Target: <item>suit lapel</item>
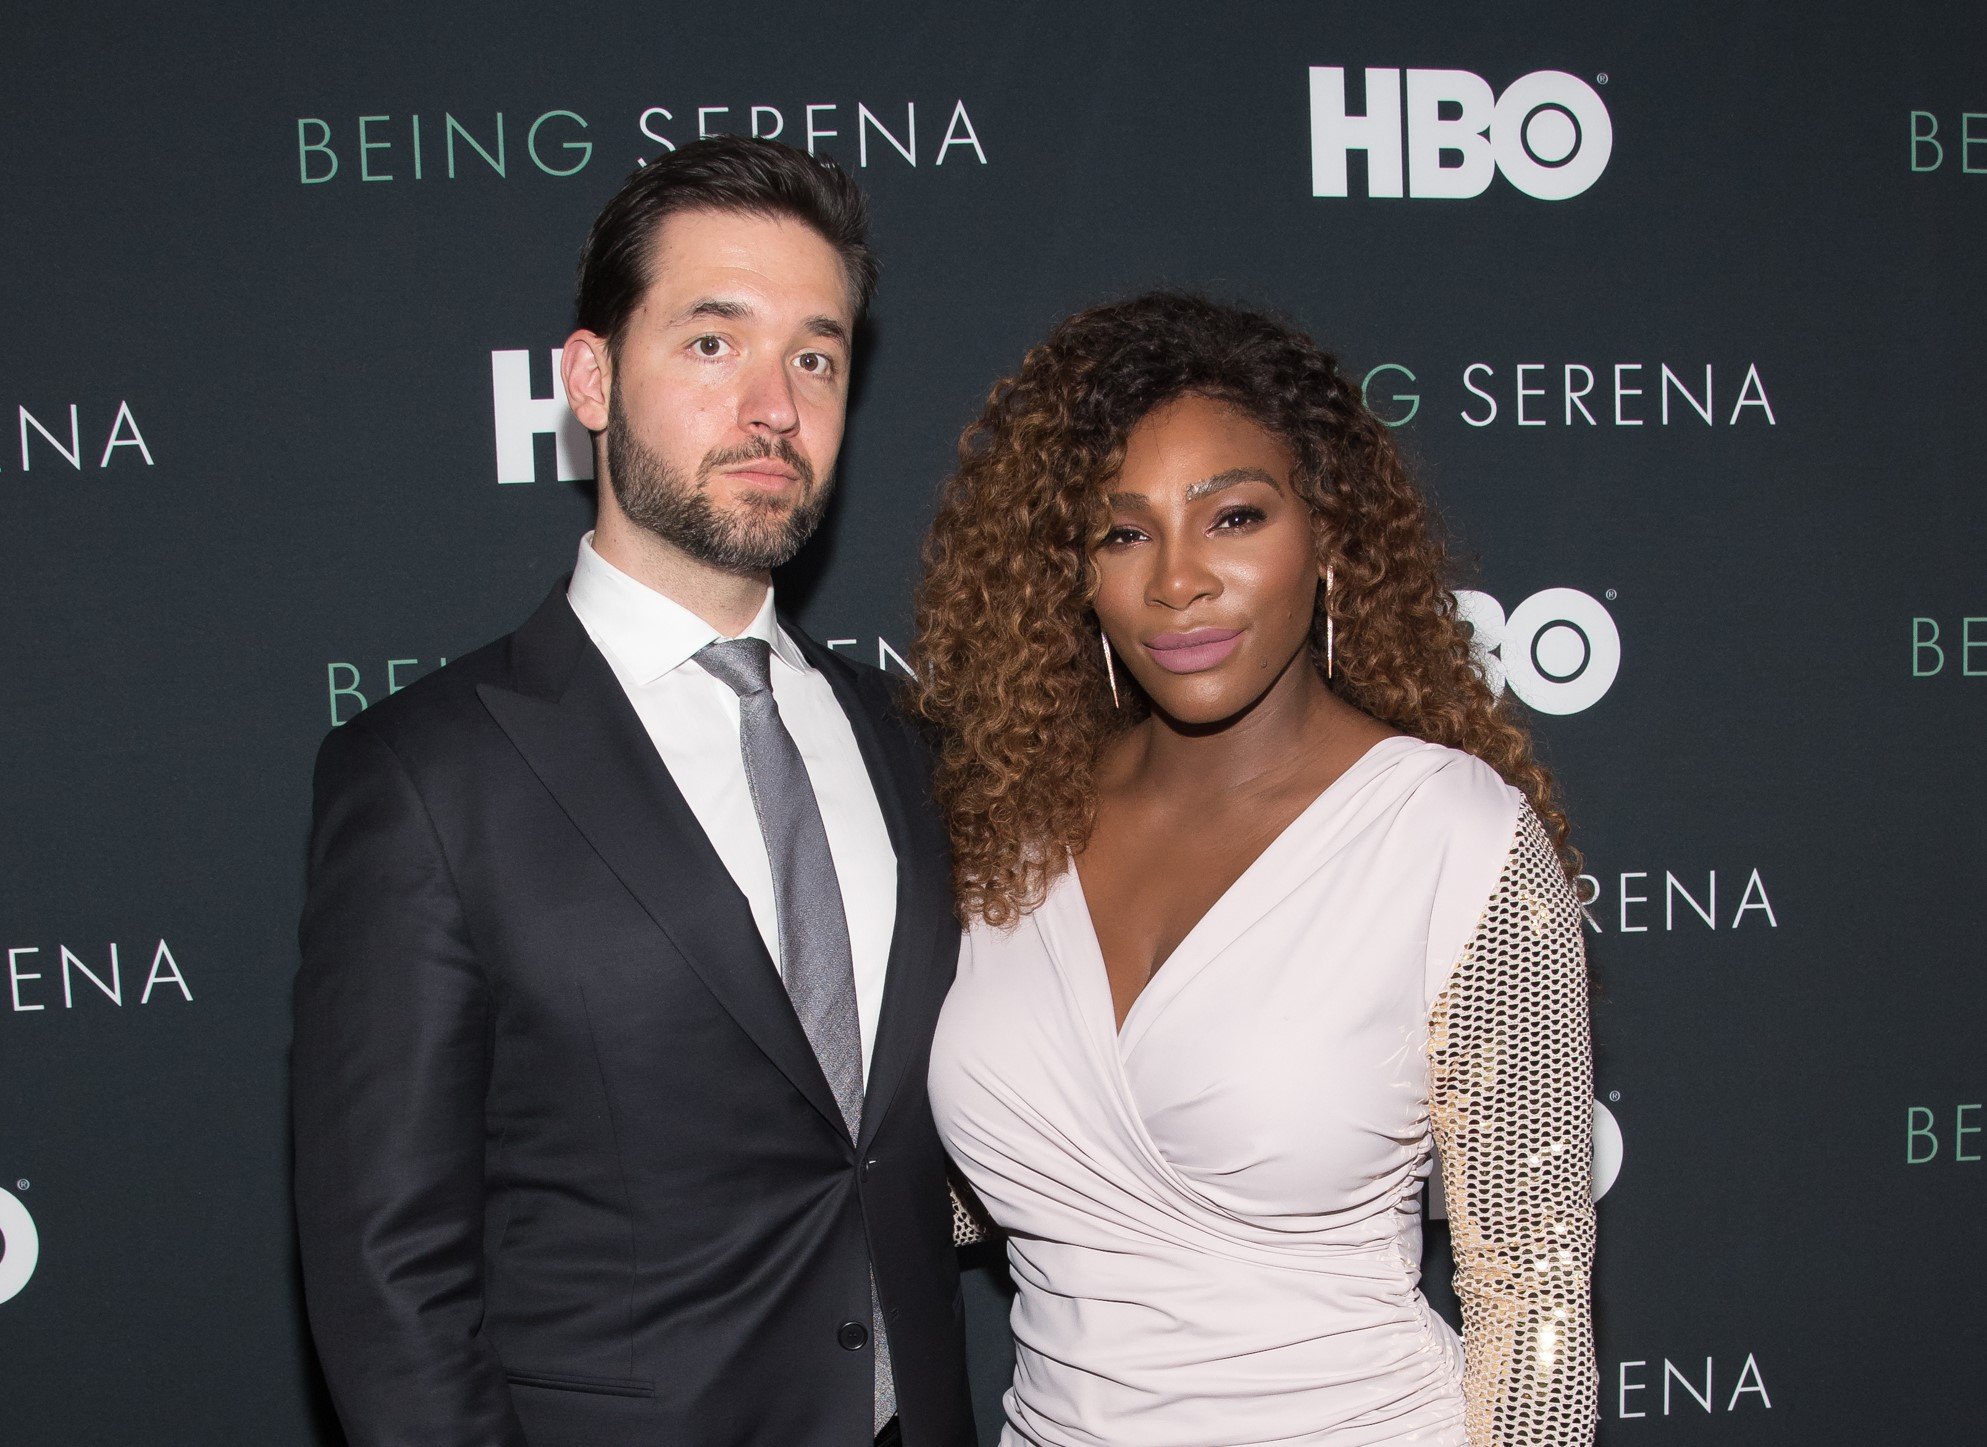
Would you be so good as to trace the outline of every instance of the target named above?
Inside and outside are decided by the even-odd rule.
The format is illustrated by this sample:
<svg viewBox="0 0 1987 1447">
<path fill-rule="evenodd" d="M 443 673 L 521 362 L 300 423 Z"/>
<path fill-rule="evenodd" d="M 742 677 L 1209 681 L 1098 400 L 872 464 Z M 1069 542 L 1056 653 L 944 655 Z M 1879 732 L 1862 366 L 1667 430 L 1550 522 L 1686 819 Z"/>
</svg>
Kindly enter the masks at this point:
<svg viewBox="0 0 1987 1447">
<path fill-rule="evenodd" d="M 858 1145 L 867 1148 L 909 1068 L 922 1060 L 943 991 L 950 982 L 935 962 L 954 931 L 948 904 L 950 884 L 942 841 L 936 837 L 924 809 L 925 784 L 905 743 L 889 736 L 895 728 L 861 692 L 854 671 L 783 618 L 782 626 L 829 681 L 852 728 L 879 802 L 897 861 L 896 908 L 876 1039 L 872 1050 Z"/>
<path fill-rule="evenodd" d="M 512 640 L 514 690 L 483 683 L 478 691 L 490 713 L 587 841 L 756 1044 L 837 1130 L 845 1129 L 838 1108 L 758 931 L 749 907 L 669 774 L 631 703 L 566 601 L 563 582 Z"/>
</svg>

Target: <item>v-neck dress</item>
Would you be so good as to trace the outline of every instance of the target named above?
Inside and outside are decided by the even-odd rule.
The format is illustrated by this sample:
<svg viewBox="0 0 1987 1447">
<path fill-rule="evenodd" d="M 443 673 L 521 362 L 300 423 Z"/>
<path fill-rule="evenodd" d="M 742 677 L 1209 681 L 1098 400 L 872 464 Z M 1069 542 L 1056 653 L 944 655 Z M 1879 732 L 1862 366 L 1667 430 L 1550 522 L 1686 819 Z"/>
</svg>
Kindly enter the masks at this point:
<svg viewBox="0 0 1987 1447">
<path fill-rule="evenodd" d="M 1578 910 L 1542 830 L 1519 794 L 1476 758 L 1441 746 L 1399 736 L 1378 743 L 1309 805 L 1214 904 L 1149 982 L 1118 1030 L 1104 962 L 1075 871 L 1064 869 L 1041 904 L 1010 930 L 970 927 L 934 1042 L 929 1082 L 934 1115 L 953 1158 L 1008 1241 L 1017 1364 L 1001 1442 L 1059 1447 L 1219 1447 L 1223 1444 L 1554 1443 L 1590 1440 L 1595 1396 L 1586 1285 L 1594 1232 L 1588 1191 L 1591 1088 Z M 1420 1197 L 1440 1140 L 1466 1320 L 1463 1342 L 1419 1295 Z"/>
</svg>

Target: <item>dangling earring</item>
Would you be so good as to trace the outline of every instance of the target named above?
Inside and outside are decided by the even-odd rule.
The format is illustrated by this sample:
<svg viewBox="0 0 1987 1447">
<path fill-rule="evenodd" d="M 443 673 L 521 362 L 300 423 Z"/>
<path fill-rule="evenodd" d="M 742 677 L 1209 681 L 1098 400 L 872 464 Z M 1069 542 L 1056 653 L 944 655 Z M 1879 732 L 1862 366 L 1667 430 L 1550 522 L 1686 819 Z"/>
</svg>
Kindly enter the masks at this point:
<svg viewBox="0 0 1987 1447">
<path fill-rule="evenodd" d="M 1120 703 L 1110 643 L 1100 622 L 1099 632 L 1114 708 L 1121 707 Z"/>
<path fill-rule="evenodd" d="M 1333 677 L 1335 666 L 1335 623 L 1331 608 L 1334 579 L 1334 568 L 1328 561 L 1325 571 L 1326 595 L 1325 603 L 1327 618 L 1327 679 Z"/>
</svg>

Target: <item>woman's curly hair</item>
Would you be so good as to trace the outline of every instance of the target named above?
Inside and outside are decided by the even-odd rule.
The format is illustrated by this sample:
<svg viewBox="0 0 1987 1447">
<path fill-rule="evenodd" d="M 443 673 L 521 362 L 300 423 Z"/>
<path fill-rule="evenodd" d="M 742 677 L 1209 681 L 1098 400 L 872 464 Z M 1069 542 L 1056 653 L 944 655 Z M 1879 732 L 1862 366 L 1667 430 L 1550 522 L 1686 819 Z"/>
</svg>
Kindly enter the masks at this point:
<svg viewBox="0 0 1987 1447">
<path fill-rule="evenodd" d="M 916 710 L 940 732 L 936 790 L 952 839 L 956 897 L 962 918 L 1004 928 L 1038 905 L 1068 856 L 1085 845 L 1095 817 L 1094 768 L 1103 745 L 1147 712 L 1135 686 L 1126 708 L 1113 707 L 1094 611 L 1090 550 L 1105 528 L 1104 484 L 1121 466 L 1128 433 L 1159 405 L 1189 393 L 1228 403 L 1284 442 L 1296 459 L 1293 484 L 1311 510 L 1319 558 L 1333 565 L 1334 692 L 1370 715 L 1410 734 L 1475 754 L 1524 794 L 1568 859 L 1567 822 L 1523 725 L 1480 676 L 1447 577 L 1447 554 L 1428 504 L 1408 475 L 1389 433 L 1331 357 L 1298 330 L 1262 313 L 1183 294 L 1155 293 L 1093 308 L 1066 319 L 991 391 L 982 414 L 960 438 L 958 471 L 944 485 L 917 595 Z M 1321 588 L 1311 650 L 1322 672 L 1326 617 Z"/>
</svg>

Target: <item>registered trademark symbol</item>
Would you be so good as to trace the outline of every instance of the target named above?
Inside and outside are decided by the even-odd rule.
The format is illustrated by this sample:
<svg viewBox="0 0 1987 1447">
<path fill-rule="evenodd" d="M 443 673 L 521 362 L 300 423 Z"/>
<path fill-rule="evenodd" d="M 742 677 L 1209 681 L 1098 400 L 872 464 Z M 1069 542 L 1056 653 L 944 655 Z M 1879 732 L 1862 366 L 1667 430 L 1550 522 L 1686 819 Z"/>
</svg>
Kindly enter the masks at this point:
<svg viewBox="0 0 1987 1447">
<path fill-rule="evenodd" d="M 1608 1099 L 1612 1102 L 1619 1102 L 1622 1093 L 1618 1090 L 1609 1091 Z"/>
<path fill-rule="evenodd" d="M 1613 601 L 1617 599 L 1618 595 L 1615 589 L 1610 588 L 1606 590 L 1604 596 L 1609 601 Z"/>
<path fill-rule="evenodd" d="M 30 1182 L 25 1177 L 17 1180 L 16 1185 L 18 1190 L 27 1191 L 30 1187 Z"/>
<path fill-rule="evenodd" d="M 1609 75 L 1604 72 L 1597 75 L 1597 84 L 1606 85 L 1609 80 Z"/>
</svg>

